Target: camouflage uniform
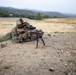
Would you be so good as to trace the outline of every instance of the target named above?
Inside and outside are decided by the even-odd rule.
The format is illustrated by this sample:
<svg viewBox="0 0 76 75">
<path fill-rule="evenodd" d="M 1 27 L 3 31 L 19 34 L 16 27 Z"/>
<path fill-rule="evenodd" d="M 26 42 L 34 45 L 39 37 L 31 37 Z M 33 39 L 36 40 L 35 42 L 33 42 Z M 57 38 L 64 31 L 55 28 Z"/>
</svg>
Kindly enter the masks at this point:
<svg viewBox="0 0 76 75">
<path fill-rule="evenodd" d="M 23 24 L 21 23 L 22 24 L 18 23 L 17 22 L 17 26 L 13 28 L 11 32 L 12 40 L 14 42 L 19 43 L 27 41 L 31 41 L 34 40 L 33 34 L 32 36 L 30 33 L 31 31 L 27 29 L 23 29 L 19 29 L 18 27 L 24 26 L 24 28 L 25 28 L 25 26 L 30 24 L 26 22 L 25 22 L 25 23 L 26 25 Z M 22 33 L 20 32 L 25 31 Z"/>
<path fill-rule="evenodd" d="M 19 34 L 18 35 L 17 27 L 14 27 L 11 32 L 12 40 L 12 41 L 17 43 L 22 42 L 23 42 L 22 36 L 21 38 Z"/>
<path fill-rule="evenodd" d="M 23 28 L 28 25 L 29 27 L 29 23 L 27 22 L 23 22 L 22 18 L 20 22 L 20 20 L 17 20 L 17 22 L 16 27 L 13 28 L 11 32 L 6 34 L 6 35 L 1 38 L 0 39 L 2 41 L 9 40 L 7 39 L 12 39 L 12 42 L 19 43 L 27 41 L 30 41 L 35 40 L 36 35 L 35 34 L 31 34 L 31 31 L 27 29 L 22 29 L 17 27 L 22 27 L 23 25 Z M 26 31 L 22 33 L 21 34 L 22 31 Z M 21 24 L 21 22 L 22 22 L 22 23 Z M 25 26 L 25 24 L 26 24 L 26 25 Z M 2 38 L 3 38 L 3 39 L 2 40 Z"/>
<path fill-rule="evenodd" d="M 7 33 L 6 35 L 0 36 L 0 42 L 6 41 L 11 39 L 12 37 L 11 36 L 11 32 Z"/>
</svg>

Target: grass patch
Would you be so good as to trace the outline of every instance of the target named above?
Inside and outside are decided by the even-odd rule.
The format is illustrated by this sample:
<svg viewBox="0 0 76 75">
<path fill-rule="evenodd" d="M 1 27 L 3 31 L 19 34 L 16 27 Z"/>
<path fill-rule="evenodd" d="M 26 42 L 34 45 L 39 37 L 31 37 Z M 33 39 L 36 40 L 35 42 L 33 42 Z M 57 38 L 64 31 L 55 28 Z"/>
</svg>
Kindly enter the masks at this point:
<svg viewBox="0 0 76 75">
<path fill-rule="evenodd" d="M 9 38 L 4 36 L 0 36 L 0 42 L 6 41 L 10 39 Z"/>
<path fill-rule="evenodd" d="M 76 28 L 76 24 L 75 24 L 71 26 L 75 27 L 73 28 Z"/>
<path fill-rule="evenodd" d="M 60 34 L 64 34 L 66 32 L 60 32 Z"/>
<path fill-rule="evenodd" d="M 9 33 L 5 34 L 7 35 L 0 36 L 0 42 L 6 41 L 10 39 L 11 39 L 11 34 Z"/>
<path fill-rule="evenodd" d="M 76 32 L 60 32 L 57 31 L 53 33 L 65 34 L 76 34 Z"/>
<path fill-rule="evenodd" d="M 72 24 L 76 24 L 76 18 L 50 18 L 46 19 L 44 19 L 42 20 L 46 22 L 50 22 L 53 23 L 51 22 L 56 23 L 63 23 Z"/>
<path fill-rule="evenodd" d="M 0 26 L 12 26 L 14 24 L 3 24 Z"/>
<path fill-rule="evenodd" d="M 53 33 L 61 33 L 57 31 L 56 31 Z"/>
<path fill-rule="evenodd" d="M 67 32 L 61 32 L 55 31 L 57 32 L 53 32 L 56 33 L 63 34 Z"/>
</svg>

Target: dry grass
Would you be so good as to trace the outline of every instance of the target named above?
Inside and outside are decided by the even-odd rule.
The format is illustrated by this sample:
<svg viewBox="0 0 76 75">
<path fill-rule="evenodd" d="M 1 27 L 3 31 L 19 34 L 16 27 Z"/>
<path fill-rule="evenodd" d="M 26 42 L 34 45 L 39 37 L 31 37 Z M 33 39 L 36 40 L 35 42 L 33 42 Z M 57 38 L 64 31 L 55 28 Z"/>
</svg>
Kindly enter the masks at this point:
<svg viewBox="0 0 76 75">
<path fill-rule="evenodd" d="M 76 18 L 50 18 L 48 19 L 44 19 L 45 22 L 50 22 L 61 23 L 65 23 L 72 24 L 76 24 Z"/>
<path fill-rule="evenodd" d="M 45 32 L 48 33 L 52 32 L 59 33 L 76 33 L 76 25 L 75 22 L 76 24 L 76 19 L 74 18 L 56 18 L 52 19 L 54 18 L 49 19 L 45 19 L 40 21 L 30 20 L 26 18 L 23 18 L 23 20 L 28 22 L 32 25 L 36 27 L 37 29 L 41 29 Z M 19 18 L 0 18 L 0 35 L 6 34 L 7 33 L 11 31 L 13 27 L 17 26 L 16 25 L 16 20 Z"/>
</svg>

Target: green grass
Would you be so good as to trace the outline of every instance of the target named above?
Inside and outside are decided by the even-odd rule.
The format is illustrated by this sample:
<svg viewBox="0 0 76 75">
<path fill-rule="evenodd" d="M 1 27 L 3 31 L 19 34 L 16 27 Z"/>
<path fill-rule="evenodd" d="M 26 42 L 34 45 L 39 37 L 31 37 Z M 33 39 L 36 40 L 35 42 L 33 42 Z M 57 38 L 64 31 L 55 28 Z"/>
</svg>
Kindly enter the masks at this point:
<svg viewBox="0 0 76 75">
<path fill-rule="evenodd" d="M 0 42 L 6 41 L 10 39 L 11 39 L 11 34 L 9 33 L 5 34 L 7 35 L 0 36 Z"/>
</svg>

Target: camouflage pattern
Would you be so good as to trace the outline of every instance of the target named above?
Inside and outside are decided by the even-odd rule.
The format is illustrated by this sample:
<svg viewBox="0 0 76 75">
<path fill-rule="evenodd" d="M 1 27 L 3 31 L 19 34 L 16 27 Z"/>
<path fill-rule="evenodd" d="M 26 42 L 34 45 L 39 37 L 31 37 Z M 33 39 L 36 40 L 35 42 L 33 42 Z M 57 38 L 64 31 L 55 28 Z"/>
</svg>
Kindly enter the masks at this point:
<svg viewBox="0 0 76 75">
<path fill-rule="evenodd" d="M 12 38 L 11 33 L 12 32 L 7 33 L 6 35 L 0 36 L 0 42 L 6 41 L 11 39 Z"/>
<path fill-rule="evenodd" d="M 25 32 L 23 33 L 20 34 L 20 33 L 22 30 L 17 28 L 18 27 L 16 27 L 12 29 L 11 33 L 12 37 L 12 41 L 16 43 L 26 42 L 30 41 L 35 40 L 36 36 L 35 34 L 29 34 L 32 32 L 29 30 L 23 30 Z"/>
<path fill-rule="evenodd" d="M 21 38 L 19 34 L 18 35 L 17 27 L 14 27 L 11 32 L 12 40 L 12 42 L 14 42 L 18 43 L 23 42 L 22 36 Z"/>
</svg>

